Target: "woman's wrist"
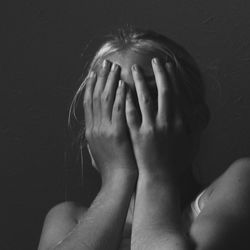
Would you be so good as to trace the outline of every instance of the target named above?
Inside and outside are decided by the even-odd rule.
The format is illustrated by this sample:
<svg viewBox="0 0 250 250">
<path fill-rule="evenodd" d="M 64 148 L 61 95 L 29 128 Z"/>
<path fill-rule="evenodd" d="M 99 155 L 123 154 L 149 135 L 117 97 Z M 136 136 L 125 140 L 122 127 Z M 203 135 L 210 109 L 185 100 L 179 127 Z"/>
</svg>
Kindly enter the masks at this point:
<svg viewBox="0 0 250 250">
<path fill-rule="evenodd" d="M 141 191 L 149 197 L 150 196 L 154 197 L 154 195 L 161 195 L 169 200 L 171 200 L 172 205 L 174 204 L 178 206 L 179 204 L 180 195 L 180 191 L 178 183 L 178 181 L 175 176 L 171 173 L 162 172 L 160 171 L 156 171 L 155 173 L 149 172 L 144 172 L 146 171 L 142 172 L 144 173 L 140 172 L 138 179 L 138 183 L 137 185 Z"/>
<path fill-rule="evenodd" d="M 116 169 L 116 170 L 108 172 L 102 173 L 101 175 L 102 183 L 102 187 L 115 188 L 123 188 L 127 186 L 130 187 L 133 185 L 135 185 L 138 178 L 138 171 L 136 170 L 120 169 Z"/>
<path fill-rule="evenodd" d="M 143 170 L 139 170 L 138 181 L 146 181 L 162 183 L 169 185 L 178 186 L 178 175 L 175 171 L 171 170 L 174 168 L 167 168 L 165 165 L 164 167 L 160 167 L 150 168 L 151 169 L 149 172 L 149 170 L 145 168 L 140 168 Z"/>
</svg>

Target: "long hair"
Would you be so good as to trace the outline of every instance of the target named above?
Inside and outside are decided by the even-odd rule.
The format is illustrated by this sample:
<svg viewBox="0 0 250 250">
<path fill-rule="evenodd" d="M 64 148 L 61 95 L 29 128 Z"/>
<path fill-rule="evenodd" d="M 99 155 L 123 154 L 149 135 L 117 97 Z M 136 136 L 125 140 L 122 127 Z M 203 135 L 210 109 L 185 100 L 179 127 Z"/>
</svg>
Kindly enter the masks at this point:
<svg viewBox="0 0 250 250">
<path fill-rule="evenodd" d="M 205 100 L 205 88 L 200 70 L 196 62 L 186 49 L 169 38 L 152 30 L 146 30 L 130 26 L 124 28 L 120 28 L 116 31 L 106 36 L 106 40 L 104 42 L 99 48 L 93 57 L 86 71 L 86 73 L 81 80 L 81 83 L 74 96 L 69 109 L 68 122 L 68 126 L 71 127 L 73 119 L 80 124 L 74 141 L 78 146 L 81 155 L 80 159 L 82 160 L 82 148 L 86 141 L 85 138 L 85 126 L 83 114 L 84 112 L 79 112 L 83 115 L 79 118 L 76 114 L 76 110 L 80 102 L 80 107 L 83 111 L 82 99 L 88 74 L 92 71 L 96 71 L 104 58 L 114 53 L 117 53 L 128 50 L 140 53 L 144 53 L 147 54 L 151 52 L 158 53 L 164 59 L 170 59 L 175 65 L 177 75 L 182 79 L 181 84 L 183 84 L 183 89 L 189 102 L 191 107 L 195 108 L 199 107 L 197 115 L 202 122 L 201 125 L 203 130 L 207 125 L 210 119 L 210 113 Z M 83 162 L 81 162 L 82 168 L 83 170 Z"/>
</svg>

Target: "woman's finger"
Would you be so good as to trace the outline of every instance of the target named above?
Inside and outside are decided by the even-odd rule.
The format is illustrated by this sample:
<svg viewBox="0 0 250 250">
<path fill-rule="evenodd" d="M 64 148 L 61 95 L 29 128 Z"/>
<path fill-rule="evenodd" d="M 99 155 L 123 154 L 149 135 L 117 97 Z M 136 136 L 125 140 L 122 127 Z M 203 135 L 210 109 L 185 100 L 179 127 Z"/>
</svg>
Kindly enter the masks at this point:
<svg viewBox="0 0 250 250">
<path fill-rule="evenodd" d="M 102 94 L 102 115 L 104 119 L 104 117 L 110 121 L 112 118 L 112 112 L 114 101 L 116 96 L 116 92 L 117 88 L 120 70 L 120 66 L 114 63 L 113 64 L 109 73 L 105 87 Z"/>
<path fill-rule="evenodd" d="M 86 81 L 84 96 L 83 107 L 84 105 L 84 111 L 85 123 L 86 129 L 90 128 L 92 125 L 93 114 L 92 105 L 92 99 L 93 91 L 95 86 L 96 78 L 96 73 L 92 71 L 87 78 Z"/>
<path fill-rule="evenodd" d="M 161 63 L 158 58 L 154 58 L 152 61 L 152 66 L 155 76 L 158 93 L 158 104 L 157 123 L 160 125 L 165 125 L 171 120 L 173 112 L 172 107 L 173 109 L 172 100 L 172 94 L 173 96 L 172 89 L 172 85 L 171 80 L 168 75 L 166 71 L 166 69 Z"/>
<path fill-rule="evenodd" d="M 110 67 L 110 62 L 109 62 L 106 60 L 104 60 L 102 64 L 102 66 L 98 74 L 97 80 L 94 91 L 93 96 L 93 117 L 94 123 L 97 127 L 100 123 L 102 118 L 101 103 L 101 93 L 102 93 L 106 83 L 107 78 L 109 73 Z"/>
<path fill-rule="evenodd" d="M 149 125 L 153 125 L 153 103 L 150 94 L 149 90 L 147 88 L 145 80 L 142 74 L 142 73 L 137 65 L 133 65 L 132 68 L 132 73 L 135 84 L 138 100 L 142 116 L 142 123 L 145 124 Z"/>
<path fill-rule="evenodd" d="M 138 129 L 139 128 L 141 124 L 138 112 L 133 101 L 132 92 L 130 89 L 126 92 L 126 99 L 125 110 L 126 120 L 129 128 L 131 132 Z"/>
<path fill-rule="evenodd" d="M 112 124 L 125 124 L 125 100 L 126 102 L 125 95 L 125 85 L 123 80 L 119 80 L 119 85 L 116 91 L 116 94 L 113 107 L 112 116 Z"/>
</svg>

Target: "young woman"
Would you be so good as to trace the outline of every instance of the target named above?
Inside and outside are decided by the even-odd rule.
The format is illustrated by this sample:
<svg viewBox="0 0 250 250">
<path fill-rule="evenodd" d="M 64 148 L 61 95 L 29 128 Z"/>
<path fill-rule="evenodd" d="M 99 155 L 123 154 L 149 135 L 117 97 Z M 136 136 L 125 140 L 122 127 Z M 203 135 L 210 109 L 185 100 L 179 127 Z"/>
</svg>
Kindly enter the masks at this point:
<svg viewBox="0 0 250 250">
<path fill-rule="evenodd" d="M 102 45 L 93 59 L 87 76 L 75 95 L 70 112 L 75 108 L 76 100 L 84 90 L 82 104 L 84 109 L 85 127 L 79 132 L 86 138 L 93 165 L 101 175 L 102 184 L 101 189 L 89 208 L 81 206 L 74 202 L 64 202 L 52 208 L 46 216 L 38 250 L 52 249 L 111 250 L 125 249 L 142 250 L 158 250 L 165 249 L 180 250 L 199 249 L 203 250 L 226 249 L 250 249 L 247 234 L 250 227 L 250 157 L 245 157 L 237 160 L 230 165 L 226 171 L 209 186 L 202 190 L 195 183 L 192 173 L 192 164 L 199 148 L 200 136 L 209 121 L 209 111 L 204 98 L 204 88 L 200 72 L 194 60 L 186 50 L 170 39 L 155 32 L 130 28 L 126 30 L 121 30 Z"/>
</svg>

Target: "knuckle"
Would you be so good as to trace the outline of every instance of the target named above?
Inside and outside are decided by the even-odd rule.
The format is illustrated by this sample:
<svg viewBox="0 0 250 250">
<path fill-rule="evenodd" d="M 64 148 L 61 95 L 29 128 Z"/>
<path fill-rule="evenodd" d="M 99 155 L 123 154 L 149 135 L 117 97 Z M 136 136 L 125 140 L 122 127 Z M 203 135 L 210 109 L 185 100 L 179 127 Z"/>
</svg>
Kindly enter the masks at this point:
<svg viewBox="0 0 250 250">
<path fill-rule="evenodd" d="M 169 129 L 169 125 L 166 121 L 166 123 L 163 123 L 158 126 L 159 130 L 163 132 L 168 130 Z"/>
<path fill-rule="evenodd" d="M 144 103 L 148 104 L 151 103 L 151 99 L 149 95 L 145 94 L 141 94 L 141 97 Z"/>
<path fill-rule="evenodd" d="M 151 103 L 151 100 L 148 96 L 144 96 L 144 97 L 143 101 L 147 104 Z"/>
<path fill-rule="evenodd" d="M 123 137 L 122 128 L 120 126 L 116 125 L 112 131 L 111 134 L 112 138 L 117 141 L 121 141 Z"/>
<path fill-rule="evenodd" d="M 90 129 L 86 129 L 85 132 L 85 138 L 88 140 L 91 138 L 92 134 Z"/>
<path fill-rule="evenodd" d="M 107 71 L 105 69 L 101 69 L 99 72 L 99 75 L 97 75 L 101 78 L 105 77 L 107 75 Z"/>
<path fill-rule="evenodd" d="M 155 128 L 154 127 L 150 125 L 147 125 L 143 127 L 142 132 L 143 134 L 147 136 L 151 136 L 155 134 Z"/>
<path fill-rule="evenodd" d="M 84 106 L 88 106 L 91 102 L 90 98 L 86 97 L 85 99 L 84 97 L 83 104 Z"/>
<path fill-rule="evenodd" d="M 123 98 L 123 96 L 121 90 L 117 90 L 116 94 L 116 98 L 120 103 L 120 100 L 124 99 Z"/>
<path fill-rule="evenodd" d="M 96 102 L 98 102 L 100 98 L 100 97 L 98 93 L 94 93 L 93 97 L 93 101 Z"/>
<path fill-rule="evenodd" d="M 126 108 L 126 114 L 129 118 L 130 116 L 130 119 L 134 120 L 138 118 L 138 114 L 136 109 L 134 108 Z"/>
<path fill-rule="evenodd" d="M 110 70 L 108 78 L 110 78 L 108 79 L 112 81 L 116 76 L 117 71 L 115 70 Z"/>
<path fill-rule="evenodd" d="M 107 92 L 108 93 L 104 92 L 101 94 L 101 98 L 102 102 L 108 102 L 110 99 L 110 94 L 111 93 Z"/>
<path fill-rule="evenodd" d="M 108 132 L 104 126 L 101 126 L 99 130 L 99 136 L 104 137 L 108 137 Z"/>
<path fill-rule="evenodd" d="M 88 92 L 89 92 L 93 83 L 94 83 L 95 79 L 93 76 L 92 78 L 88 78 L 84 80 L 83 85 L 84 83 L 85 91 Z"/>
<path fill-rule="evenodd" d="M 114 107 L 116 112 L 120 112 L 122 109 L 122 103 L 118 102 L 114 105 L 116 106 Z"/>
<path fill-rule="evenodd" d="M 109 139 L 113 137 L 112 132 L 113 134 L 113 129 L 111 129 L 111 127 L 107 124 L 105 125 L 104 123 L 103 125 L 99 127 L 99 136 L 103 138 Z"/>
<path fill-rule="evenodd" d="M 105 77 L 106 78 L 109 73 L 109 69 L 107 68 L 102 68 L 99 73 L 99 77 L 104 78 Z"/>
<path fill-rule="evenodd" d="M 98 137 L 100 133 L 99 128 L 95 127 L 92 129 L 92 133 L 91 133 L 94 138 Z"/>
<path fill-rule="evenodd" d="M 88 100 L 84 99 L 83 104 L 84 106 L 88 106 L 89 103 Z"/>
</svg>

